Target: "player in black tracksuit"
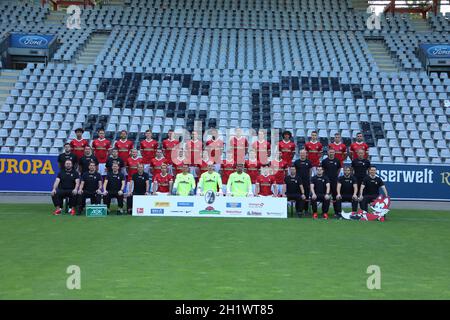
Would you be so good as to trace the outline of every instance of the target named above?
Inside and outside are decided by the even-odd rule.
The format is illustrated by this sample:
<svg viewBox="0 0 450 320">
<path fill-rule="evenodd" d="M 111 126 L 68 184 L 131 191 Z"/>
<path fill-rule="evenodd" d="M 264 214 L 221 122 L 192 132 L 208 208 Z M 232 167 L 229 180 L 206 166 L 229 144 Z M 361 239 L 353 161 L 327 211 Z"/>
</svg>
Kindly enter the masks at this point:
<svg viewBox="0 0 450 320">
<path fill-rule="evenodd" d="M 104 204 L 107 205 L 109 211 L 111 199 L 116 198 L 118 203 L 119 210 L 117 212 L 118 215 L 122 214 L 123 212 L 124 197 L 125 179 L 124 175 L 119 171 L 119 165 L 117 161 L 112 164 L 112 171 L 108 173 L 105 178 L 103 188 L 104 200 Z"/>
<path fill-rule="evenodd" d="M 335 158 L 335 149 L 328 149 L 328 157 L 321 162 L 322 166 L 324 170 L 324 174 L 330 181 L 330 186 L 335 214 L 341 211 L 337 211 L 337 204 L 336 204 L 338 176 L 341 168 L 341 164 L 339 160 Z"/>
<path fill-rule="evenodd" d="M 94 162 L 96 164 L 96 168 L 98 168 L 98 165 L 99 163 L 96 157 L 93 155 L 92 150 L 90 146 L 86 146 L 85 149 L 85 153 L 81 159 L 79 159 L 79 163 L 81 174 L 85 174 L 84 173 L 89 171 L 89 166 L 91 162 Z"/>
<path fill-rule="evenodd" d="M 317 203 L 322 201 L 322 213 L 324 219 L 328 219 L 328 211 L 331 197 L 330 192 L 330 185 L 328 177 L 323 175 L 323 169 L 320 165 L 317 169 L 317 175 L 311 178 L 311 182 L 310 186 L 311 190 L 311 203 L 313 211 L 313 218 L 316 219 L 318 218 L 317 209 Z"/>
<path fill-rule="evenodd" d="M 352 212 L 356 212 L 358 208 L 358 196 L 357 194 L 358 190 L 357 181 L 355 177 L 351 173 L 351 167 L 344 167 L 344 175 L 338 178 L 337 193 L 336 210 L 336 214 L 340 217 L 342 210 L 342 202 L 351 202 L 352 206 Z"/>
<path fill-rule="evenodd" d="M 310 191 L 310 180 L 311 174 L 312 164 L 308 158 L 307 160 L 307 153 L 304 149 L 300 151 L 300 158 L 295 161 L 294 164 L 298 176 L 302 182 L 306 198 L 304 202 L 303 209 L 304 215 L 308 214 L 309 201 Z"/>
<path fill-rule="evenodd" d="M 64 169 L 66 159 L 67 160 L 71 160 L 72 162 L 73 167 L 76 169 L 78 164 L 78 160 L 76 155 L 71 152 L 71 148 L 70 143 L 65 143 L 64 146 L 64 152 L 60 154 L 59 155 L 57 159 L 58 165 L 59 165 L 59 169 Z"/>
<path fill-rule="evenodd" d="M 69 207 L 71 208 L 70 213 L 71 215 L 75 215 L 75 209 L 77 197 L 77 190 L 79 186 L 80 181 L 78 172 L 73 168 L 72 160 L 66 160 L 64 164 L 64 169 L 59 172 L 55 180 L 51 194 L 53 203 L 56 208 L 54 212 L 55 216 L 61 214 L 61 208 L 63 204 L 63 200 L 66 198 L 69 198 Z"/>
<path fill-rule="evenodd" d="M 144 172 L 144 165 L 140 163 L 137 167 L 138 172 L 133 175 L 130 182 L 129 189 L 129 193 L 127 199 L 127 205 L 128 213 L 131 214 L 133 204 L 132 200 L 134 195 L 149 195 L 150 181 L 149 183 L 150 178 L 148 173 Z"/>
<path fill-rule="evenodd" d="M 102 179 L 101 174 L 97 172 L 96 167 L 96 162 L 91 162 L 88 166 L 88 172 L 83 173 L 81 179 L 80 187 L 78 192 L 79 194 L 79 205 L 78 214 L 81 214 L 84 209 L 86 205 L 86 199 L 90 199 L 91 204 L 100 204 L 101 200 L 102 188 Z"/>
<path fill-rule="evenodd" d="M 297 216 L 300 217 L 302 213 L 302 210 L 304 206 L 305 194 L 303 184 L 301 178 L 297 174 L 295 166 L 291 166 L 289 169 L 289 174 L 285 178 L 283 188 L 283 193 L 287 198 L 288 201 L 295 201 L 295 207 Z"/>
<path fill-rule="evenodd" d="M 356 177 L 358 186 L 358 193 L 359 193 L 361 186 L 362 182 L 367 175 L 369 169 L 371 165 L 370 161 L 364 158 L 365 153 L 363 149 L 359 149 L 357 152 L 358 158 L 352 160 L 352 164 L 351 164 L 354 171 L 354 176 Z"/>
<path fill-rule="evenodd" d="M 379 190 L 381 188 L 385 196 L 388 197 L 388 193 L 384 183 L 381 178 L 376 175 L 377 170 L 375 166 L 371 166 L 369 170 L 369 175 L 365 177 L 362 183 L 360 192 L 359 197 L 360 202 L 360 206 L 362 210 L 367 211 L 368 209 L 368 204 L 374 200 L 380 195 Z"/>
</svg>

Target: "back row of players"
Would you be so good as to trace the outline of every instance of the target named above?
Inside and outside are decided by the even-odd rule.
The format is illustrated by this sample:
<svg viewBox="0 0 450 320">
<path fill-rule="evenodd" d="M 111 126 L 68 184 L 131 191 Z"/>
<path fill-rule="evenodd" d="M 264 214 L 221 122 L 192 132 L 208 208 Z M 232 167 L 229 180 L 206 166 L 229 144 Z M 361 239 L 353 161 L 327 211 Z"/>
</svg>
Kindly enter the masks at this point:
<svg viewBox="0 0 450 320">
<path fill-rule="evenodd" d="M 230 139 L 226 160 L 220 159 L 224 145 L 223 141 L 214 137 L 206 141 L 205 148 L 197 133 L 192 132 L 192 138 L 182 148 L 173 131 L 168 131 L 168 138 L 162 141 L 162 149 L 149 130 L 145 133 L 146 139 L 140 142 L 140 157 L 138 150 L 134 149 L 134 142 L 128 139 L 126 131 L 121 131 L 120 138 L 113 145 L 106 139 L 104 130 L 98 130 L 98 138 L 89 145 L 88 141 L 82 138 L 83 130 L 77 129 L 75 139 L 64 145 L 64 152 L 57 157 L 63 173 L 67 171 L 66 159 L 70 161 L 81 175 L 81 184 L 76 188 L 80 194 L 80 207 L 83 208 L 87 196 L 81 196 L 85 180 L 96 176 L 100 183 L 95 193 L 94 203 L 98 202 L 97 196 L 103 195 L 105 204 L 109 205 L 113 196 L 118 199 L 119 207 L 123 207 L 123 192 L 128 181 L 128 194 L 169 193 L 184 195 L 198 193 L 208 190 L 203 184 L 215 184 L 218 192 L 236 195 L 287 196 L 289 200 L 295 201 L 295 207 L 298 214 L 307 213 L 310 202 L 313 210 L 313 217 L 317 217 L 317 202 L 322 202 L 323 217 L 328 218 L 328 207 L 332 199 L 335 212 L 341 212 L 341 201 L 352 202 L 352 210 L 356 211 L 360 201 L 362 210 L 367 210 L 367 204 L 378 195 L 378 188 L 383 186 L 383 191 L 387 195 L 383 182 L 376 175 L 376 168 L 372 175 L 369 171 L 371 165 L 368 159 L 368 145 L 364 143 L 362 134 L 358 133 L 355 142 L 350 145 L 351 166 L 343 170 L 344 162 L 347 158 L 347 147 L 341 140 L 340 134 L 335 134 L 334 141 L 329 144 L 327 155 L 321 162 L 323 154 L 323 146 L 317 139 L 317 132 L 312 132 L 310 140 L 299 153 L 299 159 L 293 162 L 296 148 L 289 131 L 283 132 L 283 140 L 279 141 L 274 154 L 270 154 L 271 146 L 264 131 L 259 131 L 257 140 L 250 147 L 247 139 L 238 128 L 234 137 Z M 58 186 L 55 182 L 52 194 L 58 212 L 64 195 L 57 192 Z M 249 181 L 230 181 L 231 176 L 235 171 L 240 175 L 245 168 Z M 115 180 L 120 181 L 108 196 L 108 184 Z M 128 210 L 132 208 L 132 196 L 127 199 Z M 202 179 L 204 173 L 206 178 Z"/>
</svg>

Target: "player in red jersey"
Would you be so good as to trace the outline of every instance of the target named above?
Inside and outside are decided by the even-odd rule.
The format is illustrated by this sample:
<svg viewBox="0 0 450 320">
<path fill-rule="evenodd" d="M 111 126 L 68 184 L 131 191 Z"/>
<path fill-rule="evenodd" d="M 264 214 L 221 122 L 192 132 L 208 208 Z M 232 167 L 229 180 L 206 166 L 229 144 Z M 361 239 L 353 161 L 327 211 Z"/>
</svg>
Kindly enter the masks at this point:
<svg viewBox="0 0 450 320">
<path fill-rule="evenodd" d="M 283 140 L 281 140 L 278 144 L 278 149 L 281 155 L 281 159 L 284 160 L 287 165 L 292 165 L 292 161 L 295 153 L 296 147 L 295 143 L 291 140 L 292 136 L 291 132 L 289 131 L 284 131 L 282 135 L 283 136 Z"/>
<path fill-rule="evenodd" d="M 130 140 L 127 139 L 127 131 L 123 129 L 120 133 L 120 139 L 115 142 L 114 147 L 118 149 L 118 154 L 125 164 L 126 164 L 128 159 L 130 156 L 130 152 L 133 148 L 134 146 L 134 142 Z"/>
<path fill-rule="evenodd" d="M 253 189 L 252 191 L 255 195 L 255 188 L 256 180 L 259 175 L 261 165 L 260 161 L 257 160 L 256 153 L 252 148 L 249 152 L 249 159 L 245 161 L 245 165 L 246 173 L 250 176 L 252 184 Z"/>
<path fill-rule="evenodd" d="M 209 157 L 209 153 L 206 149 L 203 153 L 203 155 L 201 163 L 198 167 L 197 178 L 201 178 L 199 177 L 204 173 L 209 171 L 209 165 L 213 164 L 214 166 L 214 160 Z"/>
<path fill-rule="evenodd" d="M 172 174 L 175 178 L 176 176 L 176 175 L 183 172 L 183 166 L 186 164 L 190 165 L 189 164 L 189 160 L 185 155 L 185 150 L 181 149 L 179 149 L 178 152 L 178 156 L 173 160 L 172 167 Z"/>
<path fill-rule="evenodd" d="M 257 141 L 253 142 L 252 145 L 252 149 L 255 151 L 257 160 L 261 163 L 260 164 L 264 165 L 269 163 L 270 152 L 271 144 L 266 139 L 266 130 L 260 129 L 258 132 L 258 137 Z"/>
<path fill-rule="evenodd" d="M 347 148 L 345 144 L 342 141 L 340 133 L 335 133 L 333 142 L 329 144 L 328 148 L 329 150 L 331 149 L 335 150 L 335 158 L 340 161 L 341 165 L 341 168 L 343 168 L 343 164 L 344 162 L 347 158 Z"/>
<path fill-rule="evenodd" d="M 223 159 L 221 168 L 222 184 L 223 182 L 222 189 L 223 193 L 226 194 L 227 188 L 226 190 L 229 177 L 232 173 L 236 171 L 236 163 L 234 160 L 234 152 L 230 149 L 227 154 L 227 157 L 224 161 Z"/>
<path fill-rule="evenodd" d="M 169 195 L 171 192 L 173 184 L 174 178 L 171 174 L 168 173 L 168 166 L 165 162 L 161 166 L 161 170 L 157 174 L 153 176 L 153 183 L 152 190 L 153 194 L 157 195 L 160 194 Z"/>
<path fill-rule="evenodd" d="M 191 136 L 192 140 L 188 141 L 187 145 L 187 149 L 189 157 L 191 169 L 191 173 L 193 173 L 193 171 L 196 166 L 201 164 L 201 161 L 203 149 L 203 144 L 202 140 L 199 139 L 199 136 L 197 131 L 193 131 Z"/>
<path fill-rule="evenodd" d="M 87 140 L 82 138 L 82 137 L 84 130 L 81 128 L 77 128 L 75 131 L 76 137 L 70 143 L 71 148 L 72 152 L 77 158 L 78 160 L 82 158 L 84 155 L 84 151 L 86 146 L 90 146 Z"/>
<path fill-rule="evenodd" d="M 151 164 L 150 162 L 152 176 L 156 176 L 155 175 L 160 173 L 161 172 L 161 168 L 163 164 L 168 165 L 168 162 L 166 158 L 164 157 L 162 149 L 158 148 L 156 151 L 156 153 L 155 157 L 151 159 Z"/>
<path fill-rule="evenodd" d="M 275 179 L 276 186 L 277 190 L 277 194 L 282 194 L 283 187 L 286 174 L 286 171 L 289 166 L 289 164 L 284 161 L 281 157 L 281 154 L 278 152 L 274 154 L 274 159 L 271 161 L 270 166 L 271 171 L 272 169 L 272 174 Z"/>
<path fill-rule="evenodd" d="M 313 175 L 315 175 L 316 169 L 320 164 L 320 160 L 322 156 L 323 145 L 317 140 L 318 135 L 316 131 L 311 132 L 311 138 L 309 142 L 306 142 L 304 148 L 307 152 L 308 154 L 308 158 L 311 162 L 312 163 L 312 167 Z"/>
<path fill-rule="evenodd" d="M 142 163 L 142 158 L 140 157 L 138 157 L 138 152 L 136 149 L 132 149 L 130 153 L 131 154 L 129 158 L 127 159 L 126 166 L 127 166 L 128 182 L 130 181 L 133 175 L 134 174 L 138 172 L 137 170 L 138 164 Z"/>
<path fill-rule="evenodd" d="M 105 133 L 104 129 L 99 129 L 98 132 L 98 138 L 93 141 L 92 144 L 92 148 L 94 152 L 94 155 L 97 159 L 99 163 L 99 172 L 102 176 L 106 176 L 106 164 L 108 157 L 109 150 L 111 149 L 111 142 L 107 139 L 105 139 Z"/>
<path fill-rule="evenodd" d="M 173 163 L 173 159 L 177 157 L 176 148 L 178 144 L 179 146 L 179 140 L 174 138 L 175 134 L 173 130 L 169 130 L 168 133 L 168 138 L 162 141 L 162 149 L 163 147 L 164 156 L 170 165 L 171 164 Z M 172 151 L 175 149 L 173 157 L 172 155 Z"/>
<path fill-rule="evenodd" d="M 205 148 L 208 152 L 209 153 L 209 157 L 216 165 L 215 171 L 216 170 L 217 171 L 220 166 L 222 154 L 223 152 L 224 144 L 223 140 L 219 138 L 219 134 L 217 130 L 218 129 L 212 128 L 214 129 L 210 129 L 211 138 L 206 141 L 206 148 Z"/>
<path fill-rule="evenodd" d="M 351 144 L 350 147 L 350 156 L 352 160 L 357 159 L 358 157 L 357 152 L 359 149 L 363 149 L 365 153 L 364 156 L 365 159 L 368 159 L 369 153 L 369 146 L 365 143 L 363 138 L 363 134 L 359 132 L 356 136 L 356 141 Z"/>
<path fill-rule="evenodd" d="M 266 165 L 261 168 L 261 174 L 257 177 L 256 182 L 256 191 L 255 195 L 260 196 L 275 196 L 279 193 L 277 193 L 276 181 L 274 176 L 269 174 L 270 170 L 269 166 L 267 165 Z"/>
<path fill-rule="evenodd" d="M 245 156 L 247 152 L 248 146 L 248 141 L 246 137 L 242 136 L 242 129 L 240 128 L 236 128 L 235 132 L 235 136 L 230 139 L 230 145 L 234 155 L 234 161 L 238 164 L 244 164 L 245 162 Z"/>
<path fill-rule="evenodd" d="M 156 153 L 157 148 L 158 150 L 159 145 L 157 141 L 152 138 L 152 134 L 151 130 L 146 130 L 145 135 L 145 139 L 140 142 L 140 150 L 144 167 L 144 171 L 150 174 L 150 165 L 153 158 L 154 160 Z"/>
</svg>

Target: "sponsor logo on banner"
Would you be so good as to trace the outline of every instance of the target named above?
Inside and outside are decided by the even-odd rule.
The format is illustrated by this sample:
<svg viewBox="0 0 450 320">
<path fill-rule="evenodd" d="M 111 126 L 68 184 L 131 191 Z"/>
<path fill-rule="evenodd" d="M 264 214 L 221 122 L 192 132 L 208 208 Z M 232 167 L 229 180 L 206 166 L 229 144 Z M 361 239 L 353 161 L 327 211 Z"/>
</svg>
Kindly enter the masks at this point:
<svg viewBox="0 0 450 320">
<path fill-rule="evenodd" d="M 242 207 L 242 203 L 234 202 L 227 202 L 226 205 L 227 208 L 240 208 Z"/>
<path fill-rule="evenodd" d="M 230 214 L 242 214 L 242 211 L 240 210 L 226 210 L 225 213 Z"/>
<path fill-rule="evenodd" d="M 164 209 L 151 209 L 151 212 L 149 213 L 154 214 L 164 214 Z"/>
<path fill-rule="evenodd" d="M 194 207 L 194 202 L 177 202 L 177 206 L 180 207 Z"/>
<path fill-rule="evenodd" d="M 450 46 L 448 45 L 436 45 L 427 49 L 427 53 L 430 55 L 435 56 L 450 56 Z"/>
<path fill-rule="evenodd" d="M 442 179 L 442 183 L 447 185 L 450 186 L 450 172 L 443 172 L 441 173 Z"/>
<path fill-rule="evenodd" d="M 137 208 L 137 214 L 144 214 L 144 208 Z"/>
<path fill-rule="evenodd" d="M 170 207 L 170 203 L 168 202 L 162 202 L 156 201 L 154 204 L 155 207 Z"/>
<path fill-rule="evenodd" d="M 379 175 L 382 180 L 386 182 L 401 183 L 419 183 L 430 184 L 434 183 L 433 180 L 433 170 L 426 168 L 422 170 L 380 170 Z"/>
<path fill-rule="evenodd" d="M 249 208 L 260 208 L 264 207 L 264 203 L 250 203 L 248 204 Z"/>
<path fill-rule="evenodd" d="M 184 211 L 182 210 L 171 210 L 168 212 L 173 213 L 184 213 Z"/>
<path fill-rule="evenodd" d="M 249 211 L 248 210 L 247 215 L 252 216 L 261 216 L 262 214 L 262 212 L 255 211 L 251 210 L 253 211 Z"/>
<path fill-rule="evenodd" d="M 202 210 L 198 213 L 201 214 L 219 214 L 222 212 L 218 210 L 213 209 L 215 208 L 211 206 L 209 206 L 204 209 L 206 210 Z"/>
<path fill-rule="evenodd" d="M 280 216 L 283 214 L 280 212 L 268 212 L 265 214 L 270 215 Z"/>
</svg>

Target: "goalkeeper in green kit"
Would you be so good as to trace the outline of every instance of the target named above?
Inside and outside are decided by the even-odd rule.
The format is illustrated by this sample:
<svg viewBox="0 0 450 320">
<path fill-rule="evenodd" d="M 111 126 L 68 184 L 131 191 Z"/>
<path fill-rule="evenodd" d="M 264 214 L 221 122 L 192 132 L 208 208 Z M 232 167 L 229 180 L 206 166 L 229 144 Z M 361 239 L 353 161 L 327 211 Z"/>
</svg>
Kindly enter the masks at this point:
<svg viewBox="0 0 450 320">
<path fill-rule="evenodd" d="M 220 194 L 218 195 L 223 195 L 221 188 L 222 184 L 222 180 L 220 174 L 214 171 L 214 164 L 208 164 L 208 171 L 203 173 L 200 178 L 198 183 L 197 190 L 197 195 L 202 195 L 206 193 L 208 191 L 212 191 L 217 194 L 218 193 Z"/>
<path fill-rule="evenodd" d="M 237 171 L 231 174 L 228 180 L 227 187 L 227 196 L 242 197 L 253 196 L 252 188 L 252 184 L 250 176 L 247 173 L 243 172 L 244 165 L 238 163 L 236 167 Z"/>
<path fill-rule="evenodd" d="M 172 193 L 175 195 L 185 196 L 194 195 L 194 191 L 196 187 L 196 185 L 194 177 L 190 172 L 189 174 L 189 168 L 188 164 L 184 164 L 182 167 L 183 172 L 178 174 L 177 175 L 173 186 Z"/>
</svg>

